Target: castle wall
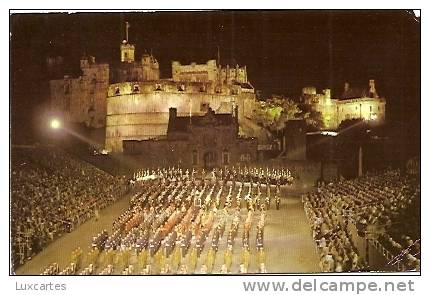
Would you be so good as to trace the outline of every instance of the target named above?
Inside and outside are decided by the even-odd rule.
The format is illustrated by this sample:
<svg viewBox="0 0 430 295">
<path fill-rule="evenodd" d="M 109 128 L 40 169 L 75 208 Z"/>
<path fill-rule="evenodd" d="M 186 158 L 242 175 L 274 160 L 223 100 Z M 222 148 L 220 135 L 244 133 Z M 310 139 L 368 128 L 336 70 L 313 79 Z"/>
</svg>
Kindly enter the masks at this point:
<svg viewBox="0 0 430 295">
<path fill-rule="evenodd" d="M 386 103 L 384 99 L 363 97 L 362 98 L 342 100 L 332 99 L 328 100 L 324 103 L 315 104 L 314 106 L 317 111 L 321 112 L 326 129 L 336 129 L 342 121 L 350 119 L 362 119 L 379 125 L 385 121 L 385 105 Z"/>
<path fill-rule="evenodd" d="M 337 119 L 339 125 L 343 120 L 361 118 L 368 121 L 376 123 L 383 123 L 385 120 L 385 100 L 381 99 L 371 98 L 362 98 L 358 99 L 343 100 L 338 102 L 336 110 L 338 119 Z"/>
<path fill-rule="evenodd" d="M 215 112 L 221 113 L 231 112 L 236 104 L 239 108 L 239 125 L 245 116 L 250 116 L 255 98 L 255 94 L 251 93 L 243 93 L 235 95 L 231 94 L 221 94 L 209 92 L 200 92 L 200 88 L 201 84 L 186 84 L 184 91 L 178 91 L 178 84 L 166 83 L 162 86 L 168 91 L 157 91 L 154 83 L 139 82 L 141 83 L 122 83 L 110 85 L 108 92 L 107 105 L 106 130 L 106 149 L 115 152 L 122 152 L 122 140 L 140 140 L 166 136 L 168 123 L 169 111 L 170 106 L 176 108 L 178 116 L 202 115 L 206 112 L 207 107 L 211 107 Z M 133 91 L 135 86 L 139 87 L 139 93 Z"/>
<path fill-rule="evenodd" d="M 227 153 L 229 161 L 225 166 L 243 164 L 257 161 L 257 139 L 237 139 L 232 129 L 227 127 L 219 128 L 210 128 L 198 127 L 192 133 L 189 140 L 146 140 L 138 141 L 132 140 L 123 142 L 124 154 L 125 157 L 130 157 L 129 165 L 133 166 L 134 170 L 144 167 L 175 166 L 178 165 L 185 168 L 203 168 L 205 164 L 205 155 L 208 153 L 214 153 L 214 163 L 216 167 L 220 167 L 224 166 L 223 159 L 223 153 Z M 208 137 L 214 140 L 215 144 L 207 144 L 204 139 Z M 196 157 L 197 162 L 193 163 L 193 156 Z"/>
<path fill-rule="evenodd" d="M 77 78 L 70 78 L 66 75 L 64 79 L 52 80 L 49 82 L 51 97 L 51 107 L 52 111 L 66 121 L 74 123 L 83 123 L 96 128 L 105 126 L 106 110 L 106 90 L 109 85 L 109 68 L 108 64 L 95 64 L 81 63 L 82 67 L 83 75 Z"/>
<path fill-rule="evenodd" d="M 200 64 L 192 63 L 188 65 L 181 65 L 179 62 L 175 61 L 172 62 L 172 75 L 173 81 L 178 82 L 184 81 L 195 82 L 212 82 L 219 81 L 223 84 L 231 85 L 233 82 L 242 83 L 248 83 L 246 67 L 240 67 L 238 66 L 229 68 L 229 66 L 221 68 L 218 67 L 215 60 L 210 60 L 205 64 Z"/>
<path fill-rule="evenodd" d="M 239 67 L 231 68 L 228 66 L 226 67 L 221 69 L 221 80 L 222 82 L 228 84 L 232 84 L 233 82 L 244 83 L 248 83 L 246 67 Z"/>
<path fill-rule="evenodd" d="M 205 64 L 200 64 L 192 63 L 188 65 L 181 65 L 179 62 L 175 61 L 172 62 L 172 75 L 173 81 L 181 81 L 200 82 L 217 81 L 218 69 L 215 60 L 210 60 Z"/>
</svg>

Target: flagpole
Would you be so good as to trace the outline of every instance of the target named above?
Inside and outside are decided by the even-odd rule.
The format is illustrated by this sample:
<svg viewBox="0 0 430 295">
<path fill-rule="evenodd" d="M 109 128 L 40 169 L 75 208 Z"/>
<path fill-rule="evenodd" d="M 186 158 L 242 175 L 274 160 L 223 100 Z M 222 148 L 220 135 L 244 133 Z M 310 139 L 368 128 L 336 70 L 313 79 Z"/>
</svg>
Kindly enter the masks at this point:
<svg viewBox="0 0 430 295">
<path fill-rule="evenodd" d="M 128 22 L 126 22 L 126 40 L 128 44 L 128 32 L 129 26 L 130 26 Z"/>
</svg>

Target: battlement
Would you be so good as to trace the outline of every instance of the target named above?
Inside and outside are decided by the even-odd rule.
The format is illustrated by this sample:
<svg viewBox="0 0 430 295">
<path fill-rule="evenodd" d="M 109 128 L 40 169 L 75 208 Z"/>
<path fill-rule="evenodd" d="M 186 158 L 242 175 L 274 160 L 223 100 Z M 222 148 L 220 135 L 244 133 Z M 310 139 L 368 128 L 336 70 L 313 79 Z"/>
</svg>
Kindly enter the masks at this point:
<svg viewBox="0 0 430 295">
<path fill-rule="evenodd" d="M 206 81 L 216 82 L 220 84 L 248 83 L 247 75 L 246 66 L 240 68 L 238 64 L 234 67 L 230 67 L 228 64 L 225 68 L 217 64 L 216 60 L 209 60 L 204 64 L 198 64 L 194 62 L 187 65 L 183 65 L 177 61 L 172 61 L 172 79 L 175 81 L 189 81 L 193 82 Z"/>
<path fill-rule="evenodd" d="M 179 94 L 200 93 L 200 94 L 204 93 L 222 95 L 239 95 L 242 93 L 251 93 L 255 92 L 251 85 L 247 89 L 248 83 L 242 89 L 242 85 L 226 85 L 220 86 L 215 83 L 210 81 L 206 82 L 175 81 L 172 80 L 158 80 L 154 81 L 125 82 L 110 84 L 107 92 L 108 92 L 107 96 L 110 97 L 135 94 L 144 93 L 174 93 Z"/>
<path fill-rule="evenodd" d="M 215 60 L 210 60 L 203 64 L 197 64 L 194 62 L 188 65 L 183 65 L 177 61 L 172 61 L 172 77 L 173 81 L 179 81 L 186 82 L 184 81 L 197 82 L 202 82 L 217 81 L 218 71 L 217 65 Z"/>
<path fill-rule="evenodd" d="M 130 63 L 134 62 L 135 58 L 135 46 L 132 44 L 128 44 L 130 43 L 123 42 L 120 47 L 121 55 L 121 62 L 125 62 Z"/>
</svg>

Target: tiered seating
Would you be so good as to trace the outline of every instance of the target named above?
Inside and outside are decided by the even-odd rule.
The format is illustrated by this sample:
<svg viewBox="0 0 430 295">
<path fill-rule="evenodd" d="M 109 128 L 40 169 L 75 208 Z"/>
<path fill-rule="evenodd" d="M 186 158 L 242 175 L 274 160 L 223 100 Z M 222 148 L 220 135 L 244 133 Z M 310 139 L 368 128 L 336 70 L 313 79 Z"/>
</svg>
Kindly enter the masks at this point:
<svg viewBox="0 0 430 295">
<path fill-rule="evenodd" d="M 364 259 L 359 259 L 357 250 L 352 242 L 351 234 L 348 230 L 348 222 L 357 226 L 358 235 L 380 242 L 386 249 L 390 255 L 389 261 L 403 252 L 402 258 L 410 269 L 419 269 L 420 250 L 419 233 L 419 224 L 415 216 L 419 211 L 418 206 L 414 205 L 419 199 L 419 185 L 416 179 L 401 174 L 399 170 L 390 170 L 383 173 L 368 175 L 364 177 L 352 180 L 344 181 L 318 188 L 317 192 L 307 194 L 303 198 L 305 210 L 311 226 L 321 257 L 321 269 L 326 272 L 357 271 L 364 267 Z M 398 235 L 403 237 L 403 244 L 398 242 Z M 415 238 L 405 238 L 412 232 Z"/>
<path fill-rule="evenodd" d="M 92 217 L 100 210 L 116 201 L 125 192 L 124 180 L 109 175 L 91 165 L 77 159 L 56 148 L 46 147 L 39 147 L 35 148 L 12 148 L 11 195 L 12 241 L 12 249 L 14 268 L 24 263 L 58 237 L 70 231 Z"/>
</svg>

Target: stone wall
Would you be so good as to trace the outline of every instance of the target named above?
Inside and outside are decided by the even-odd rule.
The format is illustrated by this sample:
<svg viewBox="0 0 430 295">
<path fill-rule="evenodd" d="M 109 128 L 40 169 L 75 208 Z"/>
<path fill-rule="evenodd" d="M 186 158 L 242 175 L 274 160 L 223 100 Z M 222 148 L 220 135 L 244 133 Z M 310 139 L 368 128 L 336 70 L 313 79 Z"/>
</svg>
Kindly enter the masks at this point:
<svg viewBox="0 0 430 295">
<path fill-rule="evenodd" d="M 244 67 L 239 67 L 237 64 L 236 67 L 231 67 L 228 65 L 225 67 L 218 67 L 216 60 L 210 60 L 205 64 L 200 64 L 192 63 L 188 65 L 182 65 L 177 61 L 172 61 L 172 75 L 173 81 L 178 82 L 188 81 L 191 82 L 214 82 L 216 81 L 222 84 L 230 85 L 234 82 L 243 83 L 248 83 L 246 66 Z"/>
<path fill-rule="evenodd" d="M 207 107 L 211 107 L 216 113 L 231 113 L 237 104 L 239 112 L 239 125 L 245 116 L 251 116 L 255 95 L 254 93 L 225 94 L 218 93 L 214 93 L 209 90 L 204 92 L 200 91 L 201 83 L 184 83 L 184 90 L 179 89 L 180 84 L 169 81 L 160 81 L 152 83 L 144 82 L 111 84 L 108 90 L 107 106 L 106 129 L 106 149 L 113 152 L 122 152 L 122 140 L 140 140 L 166 136 L 170 106 L 176 108 L 178 116 L 202 115 L 206 112 Z M 162 91 L 156 90 L 157 84 L 161 84 Z M 135 86 L 138 86 L 139 91 L 133 91 Z"/>
<path fill-rule="evenodd" d="M 337 103 L 337 113 L 339 125 L 343 120 L 349 119 L 356 118 L 362 118 L 366 120 L 378 122 L 384 122 L 385 118 L 385 100 L 373 98 L 363 98 L 359 99 L 342 100 Z"/>
<path fill-rule="evenodd" d="M 97 64 L 81 62 L 81 68 L 83 75 L 77 78 L 73 78 L 66 76 L 62 79 L 54 80 L 50 80 L 51 108 L 53 112 L 64 120 L 74 123 L 80 123 L 84 122 L 88 125 L 96 128 L 105 126 L 106 112 L 106 90 L 109 84 L 109 64 Z"/>
<path fill-rule="evenodd" d="M 216 81 L 218 74 L 218 69 L 215 60 L 210 60 L 205 64 L 200 64 L 192 63 L 188 65 L 182 65 L 177 61 L 172 61 L 172 75 L 173 81 L 179 82 L 180 81 L 201 82 Z"/>
<path fill-rule="evenodd" d="M 128 159 L 127 163 L 130 170 L 146 167 L 159 167 L 178 166 L 188 168 L 204 168 L 205 161 L 204 157 L 209 151 L 215 154 L 216 167 L 251 164 L 257 160 L 257 139 L 237 139 L 237 140 L 218 147 L 212 147 L 201 145 L 193 141 L 181 140 L 153 140 L 131 141 L 124 141 L 124 152 L 123 156 Z M 223 159 L 223 153 L 228 153 L 229 163 L 224 166 Z M 197 163 L 193 163 L 193 152 L 197 157 Z"/>
<path fill-rule="evenodd" d="M 364 120 L 377 124 L 385 123 L 385 105 L 386 103 L 384 99 L 363 97 L 362 98 L 342 100 L 332 99 L 327 100 L 323 103 L 314 104 L 315 110 L 322 113 L 325 128 L 336 129 L 342 121 L 349 119 L 356 119 L 361 118 Z"/>
</svg>

